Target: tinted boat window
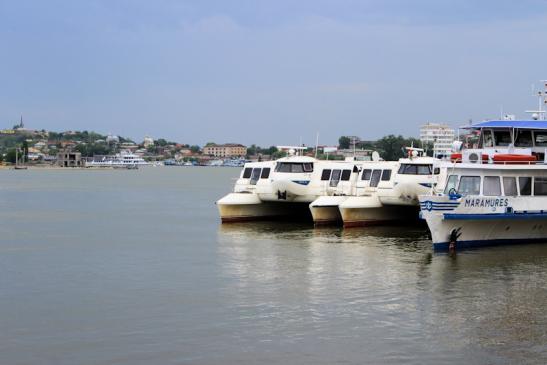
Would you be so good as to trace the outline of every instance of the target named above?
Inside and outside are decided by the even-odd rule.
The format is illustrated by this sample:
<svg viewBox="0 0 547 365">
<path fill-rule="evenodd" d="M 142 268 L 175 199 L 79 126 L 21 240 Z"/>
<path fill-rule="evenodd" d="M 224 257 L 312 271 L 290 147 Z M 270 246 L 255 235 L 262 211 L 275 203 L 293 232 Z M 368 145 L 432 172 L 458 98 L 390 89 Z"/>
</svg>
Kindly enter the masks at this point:
<svg viewBox="0 0 547 365">
<path fill-rule="evenodd" d="M 321 179 L 322 181 L 326 181 L 330 180 L 331 170 L 332 169 L 324 169 L 322 172 Z"/>
<path fill-rule="evenodd" d="M 332 173 L 331 177 L 330 184 L 331 187 L 335 187 L 337 186 L 340 179 L 341 171 L 342 170 L 337 169 L 335 170 L 333 170 Z"/>
<path fill-rule="evenodd" d="M 381 177 L 381 180 L 384 181 L 389 181 L 391 177 L 391 170 L 383 170 Z"/>
<path fill-rule="evenodd" d="M 479 176 L 462 176 L 460 179 L 459 187 L 458 188 L 458 192 L 463 195 L 479 195 L 480 193 L 480 180 L 481 180 Z"/>
<path fill-rule="evenodd" d="M 534 131 L 535 141 L 535 146 L 547 146 L 547 132 Z"/>
<path fill-rule="evenodd" d="M 450 175 L 447 181 L 447 183 L 445 187 L 444 194 L 449 194 L 451 189 L 455 189 L 457 184 L 458 176 L 456 175 Z"/>
<path fill-rule="evenodd" d="M 251 177 L 252 169 L 253 168 L 245 168 L 243 174 L 242 178 L 249 178 Z"/>
<path fill-rule="evenodd" d="M 497 196 L 501 195 L 501 191 L 500 178 L 497 176 L 485 176 L 483 180 L 483 195 L 488 196 Z"/>
<path fill-rule="evenodd" d="M 514 177 L 503 177 L 504 195 L 507 196 L 517 196 L 517 191 L 516 178 Z"/>
<path fill-rule="evenodd" d="M 536 196 L 540 196 L 547 195 L 547 178 L 539 177 L 534 177 L 534 195 Z"/>
<path fill-rule="evenodd" d="M 250 183 L 251 185 L 255 185 L 260 177 L 261 173 L 261 168 L 254 168 L 252 171 L 252 173 Z"/>
<path fill-rule="evenodd" d="M 269 176 L 270 172 L 270 168 L 263 168 L 262 170 L 261 179 L 267 179 Z"/>
<path fill-rule="evenodd" d="M 381 170 L 373 170 L 371 177 L 370 187 L 377 187 L 380 180 L 381 174 Z"/>
<path fill-rule="evenodd" d="M 430 175 L 431 173 L 431 165 L 419 165 L 418 168 L 418 175 Z"/>
<path fill-rule="evenodd" d="M 494 131 L 494 135 L 495 143 L 496 146 L 507 146 L 512 143 L 510 130 L 505 131 L 501 130 L 503 131 Z"/>
<path fill-rule="evenodd" d="M 368 181 L 369 179 L 370 181 L 372 170 L 370 169 L 365 169 L 364 171 L 363 169 L 362 176 L 362 180 Z"/>
<path fill-rule="evenodd" d="M 344 181 L 348 181 L 350 178 L 351 174 L 351 170 L 343 170 L 341 176 L 341 180 Z"/>
<path fill-rule="evenodd" d="M 416 175 L 431 175 L 432 165 L 428 165 L 408 164 L 401 164 L 401 165 L 398 172 L 399 174 Z"/>
<path fill-rule="evenodd" d="M 531 195 L 531 177 L 519 177 L 519 191 L 520 195 Z"/>
<path fill-rule="evenodd" d="M 519 130 L 516 134 L 515 142 L 515 146 L 518 147 L 531 147 L 533 146 L 532 139 L 532 134 L 530 130 Z"/>
<path fill-rule="evenodd" d="M 294 173 L 313 172 L 313 164 L 311 163 L 293 163 L 281 162 L 276 165 L 276 171 L 279 172 L 290 173 Z"/>
</svg>

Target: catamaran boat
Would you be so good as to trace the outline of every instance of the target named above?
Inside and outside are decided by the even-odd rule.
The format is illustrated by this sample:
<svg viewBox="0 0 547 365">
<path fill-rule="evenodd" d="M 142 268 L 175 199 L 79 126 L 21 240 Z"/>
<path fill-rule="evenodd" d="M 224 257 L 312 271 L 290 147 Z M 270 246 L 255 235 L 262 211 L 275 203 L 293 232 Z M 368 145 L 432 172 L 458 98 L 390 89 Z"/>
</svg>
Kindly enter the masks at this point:
<svg viewBox="0 0 547 365">
<path fill-rule="evenodd" d="M 293 155 L 275 161 L 255 162 L 246 163 L 242 172 L 235 185 L 234 191 L 216 202 L 218 207 L 222 222 L 231 222 L 288 217 L 310 217 L 309 204 L 320 196 L 328 193 L 329 189 L 335 188 L 349 192 L 352 178 L 354 179 L 360 170 L 359 166 L 363 161 L 328 161 L 318 160 L 312 157 Z M 329 170 L 329 178 L 325 178 L 326 170 Z"/>
<path fill-rule="evenodd" d="M 533 242 L 547 242 L 547 166 L 545 159 L 547 148 L 547 120 L 527 120 L 517 121 L 500 120 L 483 122 L 469 127 L 480 132 L 479 148 L 461 151 L 452 155 L 452 162 L 444 162 L 439 165 L 442 172 L 439 187 L 428 194 L 420 195 L 421 217 L 425 219 L 431 232 L 434 250 L 440 250 L 510 243 Z"/>
<path fill-rule="evenodd" d="M 391 222 L 412 222 L 418 220 L 419 206 L 418 196 L 430 191 L 432 187 L 436 185 L 439 172 L 433 165 L 438 159 L 424 156 L 422 149 L 412 148 L 407 148 L 409 157 L 393 162 L 381 162 L 373 166 L 364 166 L 357 181 L 354 195 L 346 198 L 338 206 L 344 227 L 353 227 L 385 224 Z"/>
</svg>

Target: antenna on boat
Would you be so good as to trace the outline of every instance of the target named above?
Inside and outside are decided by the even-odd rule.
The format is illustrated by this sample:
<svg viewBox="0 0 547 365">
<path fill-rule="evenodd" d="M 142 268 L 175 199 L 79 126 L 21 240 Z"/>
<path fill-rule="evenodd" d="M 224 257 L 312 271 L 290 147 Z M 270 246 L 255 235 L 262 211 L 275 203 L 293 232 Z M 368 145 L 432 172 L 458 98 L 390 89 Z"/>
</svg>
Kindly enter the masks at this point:
<svg viewBox="0 0 547 365">
<path fill-rule="evenodd" d="M 538 109 L 536 110 L 528 110 L 525 112 L 529 113 L 532 113 L 532 119 L 537 120 L 545 120 L 545 115 L 546 111 L 543 108 L 544 105 L 547 104 L 547 80 L 541 80 L 541 81 L 543 85 L 543 90 L 540 90 L 534 93 L 538 98 Z"/>
</svg>

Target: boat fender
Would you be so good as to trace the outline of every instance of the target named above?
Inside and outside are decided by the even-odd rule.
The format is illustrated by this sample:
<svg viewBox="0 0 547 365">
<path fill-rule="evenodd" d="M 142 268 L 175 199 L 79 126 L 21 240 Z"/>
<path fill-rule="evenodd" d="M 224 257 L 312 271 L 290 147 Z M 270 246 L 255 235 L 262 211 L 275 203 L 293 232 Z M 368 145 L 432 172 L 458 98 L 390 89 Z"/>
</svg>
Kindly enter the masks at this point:
<svg viewBox="0 0 547 365">
<path fill-rule="evenodd" d="M 278 190 L 277 192 L 278 200 L 286 200 L 287 198 L 287 192 L 282 192 Z"/>
</svg>

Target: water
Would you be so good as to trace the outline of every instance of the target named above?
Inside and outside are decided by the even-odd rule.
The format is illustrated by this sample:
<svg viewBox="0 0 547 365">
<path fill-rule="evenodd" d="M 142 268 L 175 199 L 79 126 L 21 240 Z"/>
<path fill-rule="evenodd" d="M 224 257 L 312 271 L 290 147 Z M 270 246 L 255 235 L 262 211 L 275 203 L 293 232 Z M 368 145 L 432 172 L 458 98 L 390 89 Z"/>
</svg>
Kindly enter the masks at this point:
<svg viewBox="0 0 547 365">
<path fill-rule="evenodd" d="M 0 364 L 364 364 L 546 364 L 547 356 L 547 245 L 524 245 L 463 252 L 454 257 L 433 253 L 423 228 L 315 229 L 305 225 L 263 223 L 220 226 L 214 201 L 231 190 L 238 168 L 142 168 L 136 171 L 103 171 L 57 170 L 0 171 Z"/>
</svg>

